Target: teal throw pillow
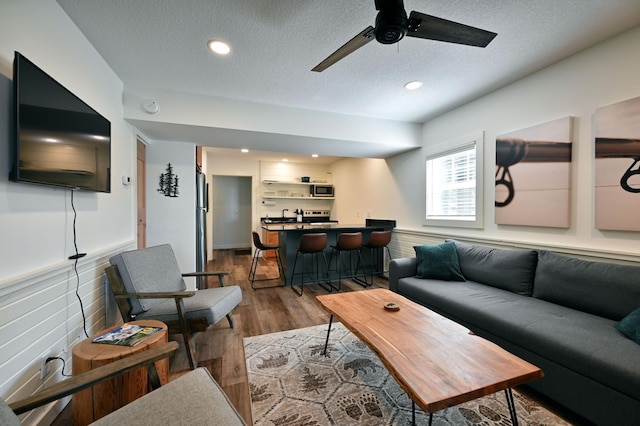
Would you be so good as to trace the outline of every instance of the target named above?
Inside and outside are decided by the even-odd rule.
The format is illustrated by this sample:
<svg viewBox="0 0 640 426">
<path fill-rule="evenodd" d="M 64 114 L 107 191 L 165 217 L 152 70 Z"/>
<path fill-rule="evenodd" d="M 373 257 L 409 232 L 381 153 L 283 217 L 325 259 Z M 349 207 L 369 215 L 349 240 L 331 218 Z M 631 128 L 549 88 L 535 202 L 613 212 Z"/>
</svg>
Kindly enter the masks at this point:
<svg viewBox="0 0 640 426">
<path fill-rule="evenodd" d="M 460 269 L 455 243 L 452 241 L 447 242 L 435 245 L 426 245 L 414 246 L 417 260 L 417 277 L 425 279 L 437 279 L 449 281 L 466 281 Z"/>
<path fill-rule="evenodd" d="M 619 322 L 615 324 L 615 328 L 616 328 L 624 334 L 635 342 L 640 344 L 640 308 L 633 311 Z"/>
</svg>

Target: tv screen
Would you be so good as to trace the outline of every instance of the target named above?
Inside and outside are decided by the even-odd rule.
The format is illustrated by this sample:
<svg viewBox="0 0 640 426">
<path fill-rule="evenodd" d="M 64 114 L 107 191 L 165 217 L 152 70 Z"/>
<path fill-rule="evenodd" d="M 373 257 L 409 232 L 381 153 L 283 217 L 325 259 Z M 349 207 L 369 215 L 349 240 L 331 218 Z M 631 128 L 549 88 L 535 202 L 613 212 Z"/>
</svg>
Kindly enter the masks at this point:
<svg viewBox="0 0 640 426">
<path fill-rule="evenodd" d="M 9 179 L 18 182 L 25 182 L 101 192 L 110 192 L 111 141 L 110 122 L 18 52 L 14 54 L 14 101 L 15 135 L 12 151 L 13 162 Z"/>
</svg>

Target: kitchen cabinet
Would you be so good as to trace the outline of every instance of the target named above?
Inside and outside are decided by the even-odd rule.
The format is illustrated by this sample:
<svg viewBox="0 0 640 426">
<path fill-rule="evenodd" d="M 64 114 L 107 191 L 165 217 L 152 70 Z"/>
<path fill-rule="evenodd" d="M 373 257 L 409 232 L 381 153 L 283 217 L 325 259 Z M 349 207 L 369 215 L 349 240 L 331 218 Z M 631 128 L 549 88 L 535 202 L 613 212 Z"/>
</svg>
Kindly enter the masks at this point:
<svg viewBox="0 0 640 426">
<path fill-rule="evenodd" d="M 263 199 L 301 199 L 313 201 L 324 200 L 333 200 L 335 197 L 310 197 L 310 186 L 316 184 L 322 184 L 327 185 L 327 183 L 321 182 L 303 182 L 285 181 L 263 180 Z"/>
</svg>

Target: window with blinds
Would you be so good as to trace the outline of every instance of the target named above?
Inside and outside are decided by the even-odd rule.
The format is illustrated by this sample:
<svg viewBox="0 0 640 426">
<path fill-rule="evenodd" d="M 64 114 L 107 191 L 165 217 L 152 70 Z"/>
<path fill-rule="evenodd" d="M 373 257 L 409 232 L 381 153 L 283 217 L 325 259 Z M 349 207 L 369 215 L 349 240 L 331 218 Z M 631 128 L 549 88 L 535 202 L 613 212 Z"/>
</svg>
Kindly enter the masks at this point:
<svg viewBox="0 0 640 426">
<path fill-rule="evenodd" d="M 426 157 L 426 224 L 431 225 L 481 227 L 481 199 L 481 174 L 479 170 L 483 164 L 478 160 L 482 158 L 482 139 L 469 140 L 464 143 L 446 151 L 442 151 Z"/>
<path fill-rule="evenodd" d="M 475 175 L 475 145 L 462 151 L 449 154 L 427 160 L 426 168 L 427 172 L 427 217 L 436 218 L 444 218 L 475 219 L 475 188 L 476 184 Z"/>
</svg>

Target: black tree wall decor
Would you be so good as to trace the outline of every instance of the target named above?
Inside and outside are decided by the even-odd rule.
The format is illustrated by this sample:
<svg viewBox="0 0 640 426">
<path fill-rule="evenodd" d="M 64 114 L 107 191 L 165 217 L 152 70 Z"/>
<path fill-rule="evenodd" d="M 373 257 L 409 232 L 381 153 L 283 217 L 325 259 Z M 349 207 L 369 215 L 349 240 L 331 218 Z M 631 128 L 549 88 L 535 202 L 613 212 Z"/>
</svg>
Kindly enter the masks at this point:
<svg viewBox="0 0 640 426">
<path fill-rule="evenodd" d="M 165 196 L 170 197 L 178 197 L 179 193 L 178 186 L 178 176 L 173 173 L 173 168 L 169 162 L 167 165 L 166 172 L 161 174 L 159 178 L 159 187 L 157 191 Z"/>
</svg>

